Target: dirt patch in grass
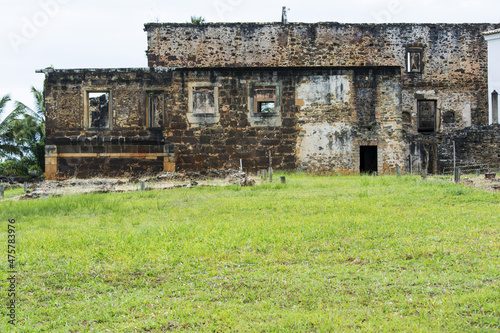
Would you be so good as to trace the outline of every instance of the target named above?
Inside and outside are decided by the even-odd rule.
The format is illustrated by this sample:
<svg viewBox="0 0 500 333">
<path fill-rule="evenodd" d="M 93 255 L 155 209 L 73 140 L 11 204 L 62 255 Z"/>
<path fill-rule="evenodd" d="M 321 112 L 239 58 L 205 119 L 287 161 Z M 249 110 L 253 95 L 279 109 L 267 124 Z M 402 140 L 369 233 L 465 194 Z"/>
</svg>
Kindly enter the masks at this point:
<svg viewBox="0 0 500 333">
<path fill-rule="evenodd" d="M 13 197 L 13 200 L 46 198 L 56 196 L 60 196 L 89 193 L 114 193 L 144 190 L 165 190 L 184 187 L 189 188 L 199 186 L 228 186 L 234 184 L 238 184 L 244 186 L 250 186 L 260 183 L 261 180 L 256 177 L 246 177 L 245 173 L 238 170 L 210 170 L 208 171 L 198 172 L 176 173 L 164 172 L 153 176 L 140 178 L 135 177 L 115 179 L 104 178 L 82 179 L 70 179 L 58 181 L 48 181 L 30 184 L 28 192 L 24 194 Z"/>
<path fill-rule="evenodd" d="M 495 177 L 494 179 L 486 179 L 484 175 L 482 175 L 478 177 L 473 176 L 469 177 L 462 177 L 460 181 L 460 183 L 471 187 L 481 189 L 489 192 L 493 192 L 500 191 L 500 178 Z"/>
</svg>

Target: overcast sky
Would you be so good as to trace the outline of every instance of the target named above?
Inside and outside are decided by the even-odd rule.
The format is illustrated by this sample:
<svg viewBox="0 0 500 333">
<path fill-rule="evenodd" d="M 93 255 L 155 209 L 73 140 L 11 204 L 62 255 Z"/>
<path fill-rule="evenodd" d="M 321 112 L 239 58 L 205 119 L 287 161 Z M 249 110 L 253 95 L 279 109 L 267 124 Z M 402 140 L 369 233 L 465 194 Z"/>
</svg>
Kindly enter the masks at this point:
<svg viewBox="0 0 500 333">
<path fill-rule="evenodd" d="M 135 1 L 131 0 L 110 1 L 102 0 L 0 0 L 1 61 L 0 97 L 9 93 L 13 99 L 32 105 L 32 98 L 29 91 L 31 86 L 42 88 L 44 74 L 35 74 L 35 70 L 51 66 L 59 69 L 70 68 L 102 68 L 147 67 L 145 52 L 147 45 L 143 24 L 147 22 L 188 22 L 192 15 L 205 17 L 207 22 L 266 22 L 281 21 L 281 7 L 287 5 L 289 22 L 310 22 L 331 21 L 345 23 L 388 23 L 405 22 L 428 23 L 500 23 L 500 0 L 352 0 L 346 1 L 324 0 L 320 1 L 308 0 L 192 0 L 188 1 L 148 0 Z"/>
</svg>

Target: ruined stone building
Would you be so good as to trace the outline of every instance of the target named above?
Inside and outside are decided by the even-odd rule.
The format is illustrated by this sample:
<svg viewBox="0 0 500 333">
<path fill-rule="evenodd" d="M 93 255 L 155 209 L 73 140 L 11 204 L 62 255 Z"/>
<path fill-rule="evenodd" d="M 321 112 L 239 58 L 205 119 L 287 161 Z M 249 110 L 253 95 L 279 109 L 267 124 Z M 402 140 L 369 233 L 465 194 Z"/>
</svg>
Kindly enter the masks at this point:
<svg viewBox="0 0 500 333">
<path fill-rule="evenodd" d="M 499 114 L 498 109 L 499 105 L 498 98 L 498 93 L 500 90 L 500 61 L 498 61 L 500 54 L 500 29 L 496 29 L 496 30 L 484 32 L 483 34 L 488 43 L 488 84 L 490 96 L 489 120 L 490 124 L 499 124 Z"/>
<path fill-rule="evenodd" d="M 46 179 L 70 177 L 119 176 L 149 172 L 237 168 L 242 159 L 244 169 L 252 171 L 268 167 L 268 154 L 272 153 L 274 169 L 321 171 L 352 173 L 367 172 L 392 173 L 398 165 L 404 170 L 423 168 L 432 173 L 439 172 L 451 162 L 451 141 L 457 141 L 457 156 L 461 162 L 500 164 L 498 152 L 499 126 L 489 125 L 488 58 L 487 43 L 481 33 L 499 28 L 492 24 L 447 24 L 229 23 L 200 24 L 146 23 L 148 68 L 134 69 L 45 69 L 45 85 L 47 121 Z"/>
</svg>

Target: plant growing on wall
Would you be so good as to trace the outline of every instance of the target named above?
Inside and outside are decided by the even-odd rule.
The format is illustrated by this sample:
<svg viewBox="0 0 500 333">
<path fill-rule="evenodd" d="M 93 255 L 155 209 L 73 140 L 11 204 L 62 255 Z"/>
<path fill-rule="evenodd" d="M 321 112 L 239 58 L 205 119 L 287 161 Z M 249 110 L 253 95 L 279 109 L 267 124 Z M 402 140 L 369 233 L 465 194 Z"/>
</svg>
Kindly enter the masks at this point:
<svg viewBox="0 0 500 333">
<path fill-rule="evenodd" d="M 202 24 L 206 23 L 205 18 L 201 16 L 197 17 L 199 16 L 191 16 L 191 21 L 187 23 L 198 24 Z"/>
</svg>

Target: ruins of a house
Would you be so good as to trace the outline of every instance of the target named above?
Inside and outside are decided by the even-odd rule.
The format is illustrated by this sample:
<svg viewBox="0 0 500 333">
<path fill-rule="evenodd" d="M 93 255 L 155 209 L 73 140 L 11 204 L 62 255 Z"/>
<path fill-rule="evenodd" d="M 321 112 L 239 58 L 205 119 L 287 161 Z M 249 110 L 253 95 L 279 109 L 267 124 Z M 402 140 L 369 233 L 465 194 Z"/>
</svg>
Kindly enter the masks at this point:
<svg viewBox="0 0 500 333">
<path fill-rule="evenodd" d="M 241 159 L 245 170 L 254 171 L 268 167 L 268 154 L 272 153 L 274 169 L 342 172 L 347 173 L 371 172 L 392 173 L 399 166 L 403 170 L 423 168 L 434 174 L 452 162 L 452 141 L 456 142 L 457 158 L 465 162 L 499 165 L 500 126 L 489 124 L 488 59 L 487 44 L 481 33 L 499 28 L 496 24 L 453 24 L 225 23 L 201 24 L 150 23 L 145 25 L 148 42 L 148 68 L 130 69 L 44 69 L 47 117 L 46 178 L 89 177 L 97 175 L 120 176 L 150 172 L 238 168 Z"/>
</svg>

